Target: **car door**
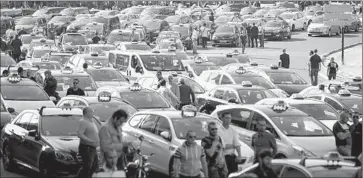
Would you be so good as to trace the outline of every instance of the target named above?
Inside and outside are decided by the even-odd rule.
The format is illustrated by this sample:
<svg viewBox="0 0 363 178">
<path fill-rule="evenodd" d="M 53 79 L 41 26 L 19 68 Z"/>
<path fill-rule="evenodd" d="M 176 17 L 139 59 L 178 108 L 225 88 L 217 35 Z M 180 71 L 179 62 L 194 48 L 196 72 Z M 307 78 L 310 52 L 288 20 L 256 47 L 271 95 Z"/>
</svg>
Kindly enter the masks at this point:
<svg viewBox="0 0 363 178">
<path fill-rule="evenodd" d="M 168 119 L 162 116 L 158 116 L 158 119 L 154 132 L 152 145 L 154 150 L 151 152 L 155 154 L 155 156 L 151 157 L 150 160 L 156 163 L 152 166 L 157 170 L 161 170 L 161 172 L 168 172 L 169 164 L 169 160 L 171 156 L 172 152 L 174 148 L 171 142 L 171 139 L 169 140 L 163 138 L 160 134 L 165 131 L 169 132 L 171 136 L 171 127 L 170 123 Z"/>
<path fill-rule="evenodd" d="M 307 173 L 303 170 L 295 166 L 289 165 L 285 165 L 282 170 L 281 173 L 280 178 L 308 178 L 310 177 L 308 173 Z"/>
<path fill-rule="evenodd" d="M 253 112 L 249 110 L 240 108 L 235 108 L 237 109 L 229 110 L 232 116 L 232 118 L 231 123 L 233 127 L 236 127 L 235 131 L 236 130 L 238 132 L 239 136 L 239 139 L 250 146 L 251 146 L 251 143 L 252 135 L 255 133 L 248 130 L 248 125 L 250 121 L 252 118 Z"/>
<path fill-rule="evenodd" d="M 39 137 L 34 137 L 27 135 L 26 134 L 26 138 L 24 142 L 24 146 L 26 151 L 26 163 L 34 167 L 39 168 L 39 165 L 38 165 L 41 152 L 42 151 L 43 143 L 40 139 L 39 141 Z M 33 114 L 27 128 L 28 131 L 35 130 L 39 133 L 39 120 L 40 116 L 37 114 Z"/>
<path fill-rule="evenodd" d="M 306 23 L 306 20 L 303 14 L 301 13 L 296 14 L 298 15 L 299 28 L 303 28 L 304 27 L 304 23 Z"/>
<path fill-rule="evenodd" d="M 142 143 L 141 147 L 140 147 L 142 154 L 146 155 L 150 155 L 152 153 L 156 151 L 154 147 L 155 145 L 153 142 L 154 132 L 156 123 L 158 119 L 158 116 L 156 115 L 149 115 L 145 117 L 140 125 L 138 130 L 134 135 L 136 138 L 142 135 L 144 137 L 144 141 Z M 155 160 L 150 160 L 151 165 L 153 165 Z"/>
</svg>

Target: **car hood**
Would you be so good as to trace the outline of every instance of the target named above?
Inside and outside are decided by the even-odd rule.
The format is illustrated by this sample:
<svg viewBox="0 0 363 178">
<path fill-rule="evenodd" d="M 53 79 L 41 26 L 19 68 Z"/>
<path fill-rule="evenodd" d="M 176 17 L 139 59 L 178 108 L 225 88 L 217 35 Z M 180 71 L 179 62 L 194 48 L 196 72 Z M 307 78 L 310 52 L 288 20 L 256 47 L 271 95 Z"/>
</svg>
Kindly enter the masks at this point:
<svg viewBox="0 0 363 178">
<path fill-rule="evenodd" d="M 221 37 L 229 37 L 234 35 L 231 33 L 214 33 L 214 36 Z"/>
<path fill-rule="evenodd" d="M 55 104 L 51 101 L 19 101 L 9 100 L 5 100 L 6 103 L 8 107 L 14 108 L 17 113 L 19 113 L 23 111 L 23 110 L 32 109 L 36 110 L 37 109 L 41 108 L 42 106 L 51 107 L 55 107 Z"/>
<path fill-rule="evenodd" d="M 176 109 L 172 107 L 168 108 L 158 108 L 152 109 L 154 108 L 146 109 L 138 109 L 138 111 L 175 111 Z"/>
<path fill-rule="evenodd" d="M 320 23 L 311 23 L 309 26 L 309 28 L 316 28 L 329 27 L 325 25 L 326 24 Z"/>
<path fill-rule="evenodd" d="M 302 90 L 310 86 L 311 85 L 305 84 L 298 85 L 286 84 L 274 84 L 277 86 L 281 89 L 288 93 L 289 95 L 293 95 L 292 94 L 301 92 Z"/>
<path fill-rule="evenodd" d="M 109 86 L 114 87 L 125 86 L 129 86 L 130 84 L 130 83 L 122 81 L 100 81 L 98 82 L 96 81 L 97 86 L 100 87 Z"/>
<path fill-rule="evenodd" d="M 15 28 L 15 30 L 19 30 L 23 28 L 26 29 L 31 29 L 36 25 L 16 25 Z"/>
<path fill-rule="evenodd" d="M 265 32 L 269 31 L 267 32 L 269 32 L 277 30 L 281 30 L 281 28 L 275 27 L 264 27 Z"/>
<path fill-rule="evenodd" d="M 78 137 L 72 136 L 56 137 L 54 136 L 50 137 L 44 136 L 46 137 L 43 137 L 45 141 L 49 143 L 55 150 L 58 150 L 62 152 L 71 153 L 71 152 L 78 153 L 79 139 Z"/>
<path fill-rule="evenodd" d="M 292 145 L 297 145 L 311 152 L 316 156 L 323 156 L 327 153 L 329 152 L 336 151 L 335 139 L 334 136 L 318 137 L 294 137 L 290 136 L 288 137 L 294 144 Z"/>
</svg>

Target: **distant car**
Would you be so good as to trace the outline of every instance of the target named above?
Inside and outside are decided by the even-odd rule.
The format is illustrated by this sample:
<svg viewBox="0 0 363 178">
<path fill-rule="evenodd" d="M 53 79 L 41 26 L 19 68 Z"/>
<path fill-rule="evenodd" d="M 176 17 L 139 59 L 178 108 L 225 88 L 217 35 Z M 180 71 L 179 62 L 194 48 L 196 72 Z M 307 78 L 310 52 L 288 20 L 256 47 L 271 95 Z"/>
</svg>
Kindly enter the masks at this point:
<svg viewBox="0 0 363 178">
<path fill-rule="evenodd" d="M 329 36 L 329 37 L 333 35 L 340 35 L 341 31 L 341 27 L 340 26 L 329 23 L 329 21 L 333 21 L 333 19 L 324 19 L 324 17 L 319 17 L 310 24 L 307 31 L 308 31 L 308 36 Z"/>
<path fill-rule="evenodd" d="M 116 30 L 118 29 L 114 30 L 109 34 L 109 35 L 107 39 L 107 43 L 110 44 L 115 44 L 121 42 L 128 42 L 137 41 L 141 41 L 141 36 L 139 32 L 135 31 L 134 30 L 134 34 L 133 31 L 129 29 L 125 29 L 121 30 L 122 29 Z"/>
<path fill-rule="evenodd" d="M 304 30 L 306 29 L 308 25 L 307 24 L 308 22 L 306 18 L 302 12 L 285 12 L 279 15 L 279 16 L 287 22 L 290 26 L 292 31 L 294 31 L 298 29 Z"/>
<path fill-rule="evenodd" d="M 63 16 L 72 16 L 74 17 L 80 14 L 89 14 L 90 12 L 88 7 L 72 7 L 64 9 L 59 13 L 59 14 Z"/>
<path fill-rule="evenodd" d="M 67 27 L 71 22 L 75 20 L 75 17 L 71 16 L 56 16 L 52 18 L 47 24 L 48 28 L 50 25 L 51 24 L 53 24 L 56 32 L 56 35 L 59 35 L 66 32 Z"/>
<path fill-rule="evenodd" d="M 26 17 L 22 17 L 17 23 L 16 21 L 15 30 L 18 31 L 22 29 L 29 34 L 33 32 L 33 28 L 36 27 L 45 27 L 46 25 L 46 19 L 43 17 L 38 17 L 24 16 Z"/>
<path fill-rule="evenodd" d="M 265 34 L 264 32 L 264 37 L 268 39 L 277 39 L 281 41 L 285 39 L 285 38 L 290 39 L 291 39 L 292 33 L 289 24 L 284 21 L 278 20 L 271 20 L 267 22 L 266 22 L 264 26 Z"/>
<path fill-rule="evenodd" d="M 163 19 L 168 22 L 170 26 L 184 24 L 191 24 L 195 21 L 189 16 L 185 15 L 176 15 L 174 16 L 168 16 L 167 18 Z"/>
<path fill-rule="evenodd" d="M 222 26 L 218 26 L 215 31 L 212 38 L 212 46 L 216 46 L 225 45 L 232 46 L 236 47 L 240 45 L 240 40 L 241 42 L 239 28 L 233 25 L 220 25 Z"/>
</svg>

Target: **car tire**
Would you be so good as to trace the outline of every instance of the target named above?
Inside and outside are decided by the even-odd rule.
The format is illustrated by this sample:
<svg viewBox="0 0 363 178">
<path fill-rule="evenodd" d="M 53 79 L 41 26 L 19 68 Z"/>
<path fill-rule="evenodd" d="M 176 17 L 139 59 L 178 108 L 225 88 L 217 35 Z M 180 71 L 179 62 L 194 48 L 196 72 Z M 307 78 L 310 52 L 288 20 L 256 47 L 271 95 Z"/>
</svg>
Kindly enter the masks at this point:
<svg viewBox="0 0 363 178">
<path fill-rule="evenodd" d="M 292 25 L 292 30 L 290 31 L 295 31 L 295 24 Z"/>
<path fill-rule="evenodd" d="M 13 172 L 16 168 L 17 167 L 15 162 L 12 160 L 12 156 L 7 143 L 5 145 L 4 143 L 3 152 L 3 158 L 2 158 L 4 170 L 5 170 L 9 172 Z"/>
<path fill-rule="evenodd" d="M 329 29 L 328 36 L 331 37 L 332 35 L 331 29 Z"/>
<path fill-rule="evenodd" d="M 302 29 L 303 30 L 308 29 L 306 27 L 306 23 L 304 23 Z"/>
<path fill-rule="evenodd" d="M 355 29 L 355 32 L 358 32 L 359 30 L 359 26 L 357 25 Z"/>
</svg>

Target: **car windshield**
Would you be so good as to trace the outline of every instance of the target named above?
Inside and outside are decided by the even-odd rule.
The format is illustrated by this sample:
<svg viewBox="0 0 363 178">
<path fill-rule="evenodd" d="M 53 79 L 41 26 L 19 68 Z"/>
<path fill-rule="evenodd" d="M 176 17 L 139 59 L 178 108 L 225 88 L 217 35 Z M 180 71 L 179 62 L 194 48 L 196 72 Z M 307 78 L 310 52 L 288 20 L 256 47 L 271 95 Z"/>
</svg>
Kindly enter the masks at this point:
<svg viewBox="0 0 363 178">
<path fill-rule="evenodd" d="M 21 40 L 23 45 L 26 44 L 30 44 L 33 39 L 39 39 L 44 37 L 40 36 L 29 36 L 31 35 L 27 36 L 29 35 L 25 35 L 21 37 Z"/>
<path fill-rule="evenodd" d="M 43 49 L 41 50 L 34 50 L 32 56 L 34 58 L 40 58 L 44 56 L 46 54 L 52 51 L 53 51 L 55 50 L 47 49 Z"/>
<path fill-rule="evenodd" d="M 260 86 L 266 89 L 273 89 L 275 88 L 274 85 L 262 77 L 260 76 L 253 76 L 237 75 L 232 75 L 232 77 L 236 84 L 240 84 L 244 81 L 249 81 L 254 85 Z"/>
<path fill-rule="evenodd" d="M 15 24 L 20 25 L 35 25 L 37 21 L 37 20 L 36 18 L 28 17 L 24 17 L 22 18 Z"/>
<path fill-rule="evenodd" d="M 34 41 L 33 39 L 29 46 L 29 49 L 33 49 L 33 47 L 38 46 L 42 46 L 46 45 L 51 46 L 55 46 L 54 41 L 52 40 L 46 40 L 45 44 L 43 41 L 43 43 L 39 41 Z"/>
<path fill-rule="evenodd" d="M 94 52 L 99 54 L 106 51 L 116 50 L 116 47 L 114 46 L 91 46 L 91 51 L 89 52 Z"/>
<path fill-rule="evenodd" d="M 149 55 L 140 55 L 142 61 L 146 69 L 151 71 L 155 71 L 159 70 L 164 71 L 184 71 L 184 67 L 182 64 L 180 59 L 175 55 L 164 54 L 162 55 L 153 55 L 147 54 Z"/>
<path fill-rule="evenodd" d="M 87 64 L 92 66 L 93 64 L 97 62 L 101 63 L 103 67 L 108 67 L 109 63 L 109 62 L 108 58 L 100 57 L 96 58 L 98 57 L 85 57 L 84 59 Z"/>
<path fill-rule="evenodd" d="M 362 104 L 362 98 L 360 97 L 349 97 L 345 98 L 340 98 L 340 100 L 345 106 L 347 108 L 351 109 L 351 111 L 356 111 L 354 112 L 362 113 L 363 109 Z"/>
<path fill-rule="evenodd" d="M 79 88 L 83 89 L 85 91 L 95 91 L 96 89 L 96 85 L 90 76 L 54 76 L 57 81 L 57 87 L 56 91 L 67 91 L 72 85 L 73 87 L 73 81 L 74 79 L 78 79 L 79 81 Z"/>
<path fill-rule="evenodd" d="M 63 44 L 76 45 L 87 45 L 87 40 L 85 36 L 78 34 L 68 34 L 63 36 Z"/>
<path fill-rule="evenodd" d="M 270 91 L 268 90 L 250 90 L 245 89 L 241 90 L 238 90 L 238 94 L 243 105 L 244 104 L 254 104 L 261 100 L 261 99 L 268 98 L 276 98 L 277 96 Z M 232 99 L 238 99 L 236 98 L 229 98 Z"/>
<path fill-rule="evenodd" d="M 358 178 L 358 172 L 361 171 L 361 167 L 345 166 L 340 167 L 335 169 L 329 169 L 329 167 L 317 166 L 312 167 L 308 168 L 309 172 L 314 176 L 312 177 L 320 177 L 339 178 L 344 178 L 342 177 L 349 178 Z M 307 165 L 311 164 L 315 164 L 313 163 L 307 163 Z M 307 159 L 306 162 L 308 161 Z"/>
<path fill-rule="evenodd" d="M 36 16 L 40 16 L 47 13 L 48 9 L 40 9 L 36 11 L 35 11 L 32 16 L 35 17 Z"/>
<path fill-rule="evenodd" d="M 63 16 L 73 16 L 75 12 L 75 10 L 71 8 L 65 8 L 67 9 L 63 9 L 59 14 Z"/>
<path fill-rule="evenodd" d="M 276 84 L 307 84 L 302 78 L 295 73 L 283 73 L 275 72 L 277 73 L 271 72 L 267 72 L 267 74 L 270 78 L 273 83 Z"/>
<path fill-rule="evenodd" d="M 169 108 L 170 106 L 165 100 L 165 99 L 156 92 L 147 92 L 137 91 L 135 92 L 124 92 L 120 93 L 122 99 L 123 99 L 129 102 L 137 109 L 154 109 L 159 108 L 157 109 L 164 108 Z"/>
<path fill-rule="evenodd" d="M 151 49 L 151 47 L 145 44 L 128 44 L 126 45 L 125 46 L 126 50 L 135 50 L 146 51 L 150 51 Z"/>
<path fill-rule="evenodd" d="M 1 54 L 1 67 L 8 67 L 10 65 L 16 65 L 16 64 L 15 60 L 11 57 L 10 56 Z"/>
<path fill-rule="evenodd" d="M 140 15 L 142 17 L 153 15 L 156 15 L 160 13 L 162 9 L 160 8 L 147 8 L 143 10 Z"/>
<path fill-rule="evenodd" d="M 172 30 L 176 32 L 179 32 L 180 33 L 182 37 L 188 37 L 190 35 L 189 30 L 189 28 L 187 27 L 173 26 L 172 25 L 171 30 Z"/>
<path fill-rule="evenodd" d="M 266 23 L 265 26 L 266 27 L 280 27 L 283 25 L 281 23 L 273 21 L 270 21 Z"/>
<path fill-rule="evenodd" d="M 294 14 L 281 14 L 280 17 L 284 19 L 293 19 L 294 18 Z"/>
<path fill-rule="evenodd" d="M 47 136 L 52 136 L 61 137 L 59 136 L 68 137 L 77 137 L 77 133 L 79 122 L 82 117 L 81 115 L 52 115 L 50 116 L 42 116 L 41 125 L 41 131 L 42 135 Z M 100 123 L 94 119 L 94 122 L 97 128 L 100 128 Z"/>
<path fill-rule="evenodd" d="M 270 117 L 271 119 L 274 123 L 279 129 L 279 130 L 287 136 L 298 136 L 302 137 L 317 136 L 331 136 L 333 135 L 331 131 L 325 126 L 323 124 L 312 117 L 306 116 L 290 116 L 284 115 L 282 116 L 274 117 Z"/>
<path fill-rule="evenodd" d="M 91 102 L 90 107 L 94 109 L 95 113 L 95 115 L 99 117 L 100 121 L 104 122 L 111 118 L 112 114 L 116 111 L 121 109 L 125 111 L 126 111 L 129 116 L 133 115 L 137 110 L 131 106 L 120 102 L 116 102 L 111 100 L 111 102 L 104 102 L 92 103 Z"/>
<path fill-rule="evenodd" d="M 160 28 L 160 22 L 156 21 L 148 20 L 142 23 L 148 30 L 156 30 Z"/>
<path fill-rule="evenodd" d="M 257 11 L 252 15 L 257 15 L 258 16 L 266 14 L 268 11 L 268 9 L 261 9 Z"/>
<path fill-rule="evenodd" d="M 170 16 L 164 19 L 169 23 L 177 23 L 177 21 L 181 18 L 178 16 Z"/>
<path fill-rule="evenodd" d="M 233 27 L 227 26 L 221 26 L 217 27 L 217 28 L 215 32 L 216 33 L 233 33 Z"/>
<path fill-rule="evenodd" d="M 1 88 L 1 93 L 4 99 L 7 100 L 12 100 L 31 101 L 50 101 L 50 100 L 48 96 L 43 89 L 36 85 L 28 86 L 21 85 L 21 87 L 18 86 L 20 85 L 2 85 Z"/>
<path fill-rule="evenodd" d="M 107 82 L 116 81 L 120 81 L 127 82 L 127 81 L 118 71 L 114 70 L 105 70 L 91 69 L 93 70 L 88 70 L 88 73 L 92 76 L 94 80 L 98 82 L 101 81 L 109 81 Z"/>
<path fill-rule="evenodd" d="M 208 70 L 218 70 L 219 68 L 218 66 L 214 65 L 198 65 L 194 63 L 195 64 L 189 64 L 192 68 L 195 73 L 199 76 L 203 71 Z"/>
<path fill-rule="evenodd" d="M 47 62 L 49 63 L 45 62 L 33 62 L 33 65 L 38 66 L 39 66 L 40 69 L 51 70 L 60 70 L 64 67 L 59 63 L 55 63 L 53 62 L 51 63 Z"/>
<path fill-rule="evenodd" d="M 175 44 L 176 45 L 176 49 L 179 50 L 183 50 L 184 48 L 184 47 L 181 41 L 177 41 L 177 42 L 166 40 L 164 40 L 158 43 L 160 44 L 158 45 L 159 49 L 167 49 L 169 48 L 171 44 Z"/>
<path fill-rule="evenodd" d="M 111 33 L 108 37 L 107 43 L 112 44 L 115 42 L 130 42 L 134 40 L 139 41 L 141 40 L 141 36 L 140 33 L 136 32 L 133 36 L 131 31 L 122 31 L 122 33 L 115 32 Z"/>
<path fill-rule="evenodd" d="M 94 24 L 90 25 L 88 24 L 86 25 L 82 27 L 81 26 L 81 30 L 84 30 L 89 29 L 90 31 L 94 31 L 98 33 L 99 34 L 103 34 L 104 27 L 102 26 L 104 25 L 92 25 Z"/>
<path fill-rule="evenodd" d="M 186 139 L 186 133 L 189 131 L 194 131 L 196 134 L 196 140 L 200 140 L 209 135 L 208 132 L 208 123 L 213 122 L 217 123 L 217 128 L 219 128 L 223 127 L 221 123 L 216 119 L 208 117 L 206 117 L 197 116 L 194 118 L 173 118 L 171 119 L 174 127 L 175 133 L 176 136 L 180 139 Z"/>
<path fill-rule="evenodd" d="M 65 16 L 56 16 L 52 18 L 48 23 L 64 23 L 68 21 L 69 17 Z"/>
<path fill-rule="evenodd" d="M 338 113 L 332 108 L 329 105 L 325 104 L 293 104 L 292 106 L 304 112 L 309 115 L 318 120 L 337 120 L 339 117 Z"/>
<path fill-rule="evenodd" d="M 70 59 L 71 55 L 50 55 L 49 60 L 50 61 L 56 61 L 63 65 L 65 65 L 68 60 Z"/>
</svg>

